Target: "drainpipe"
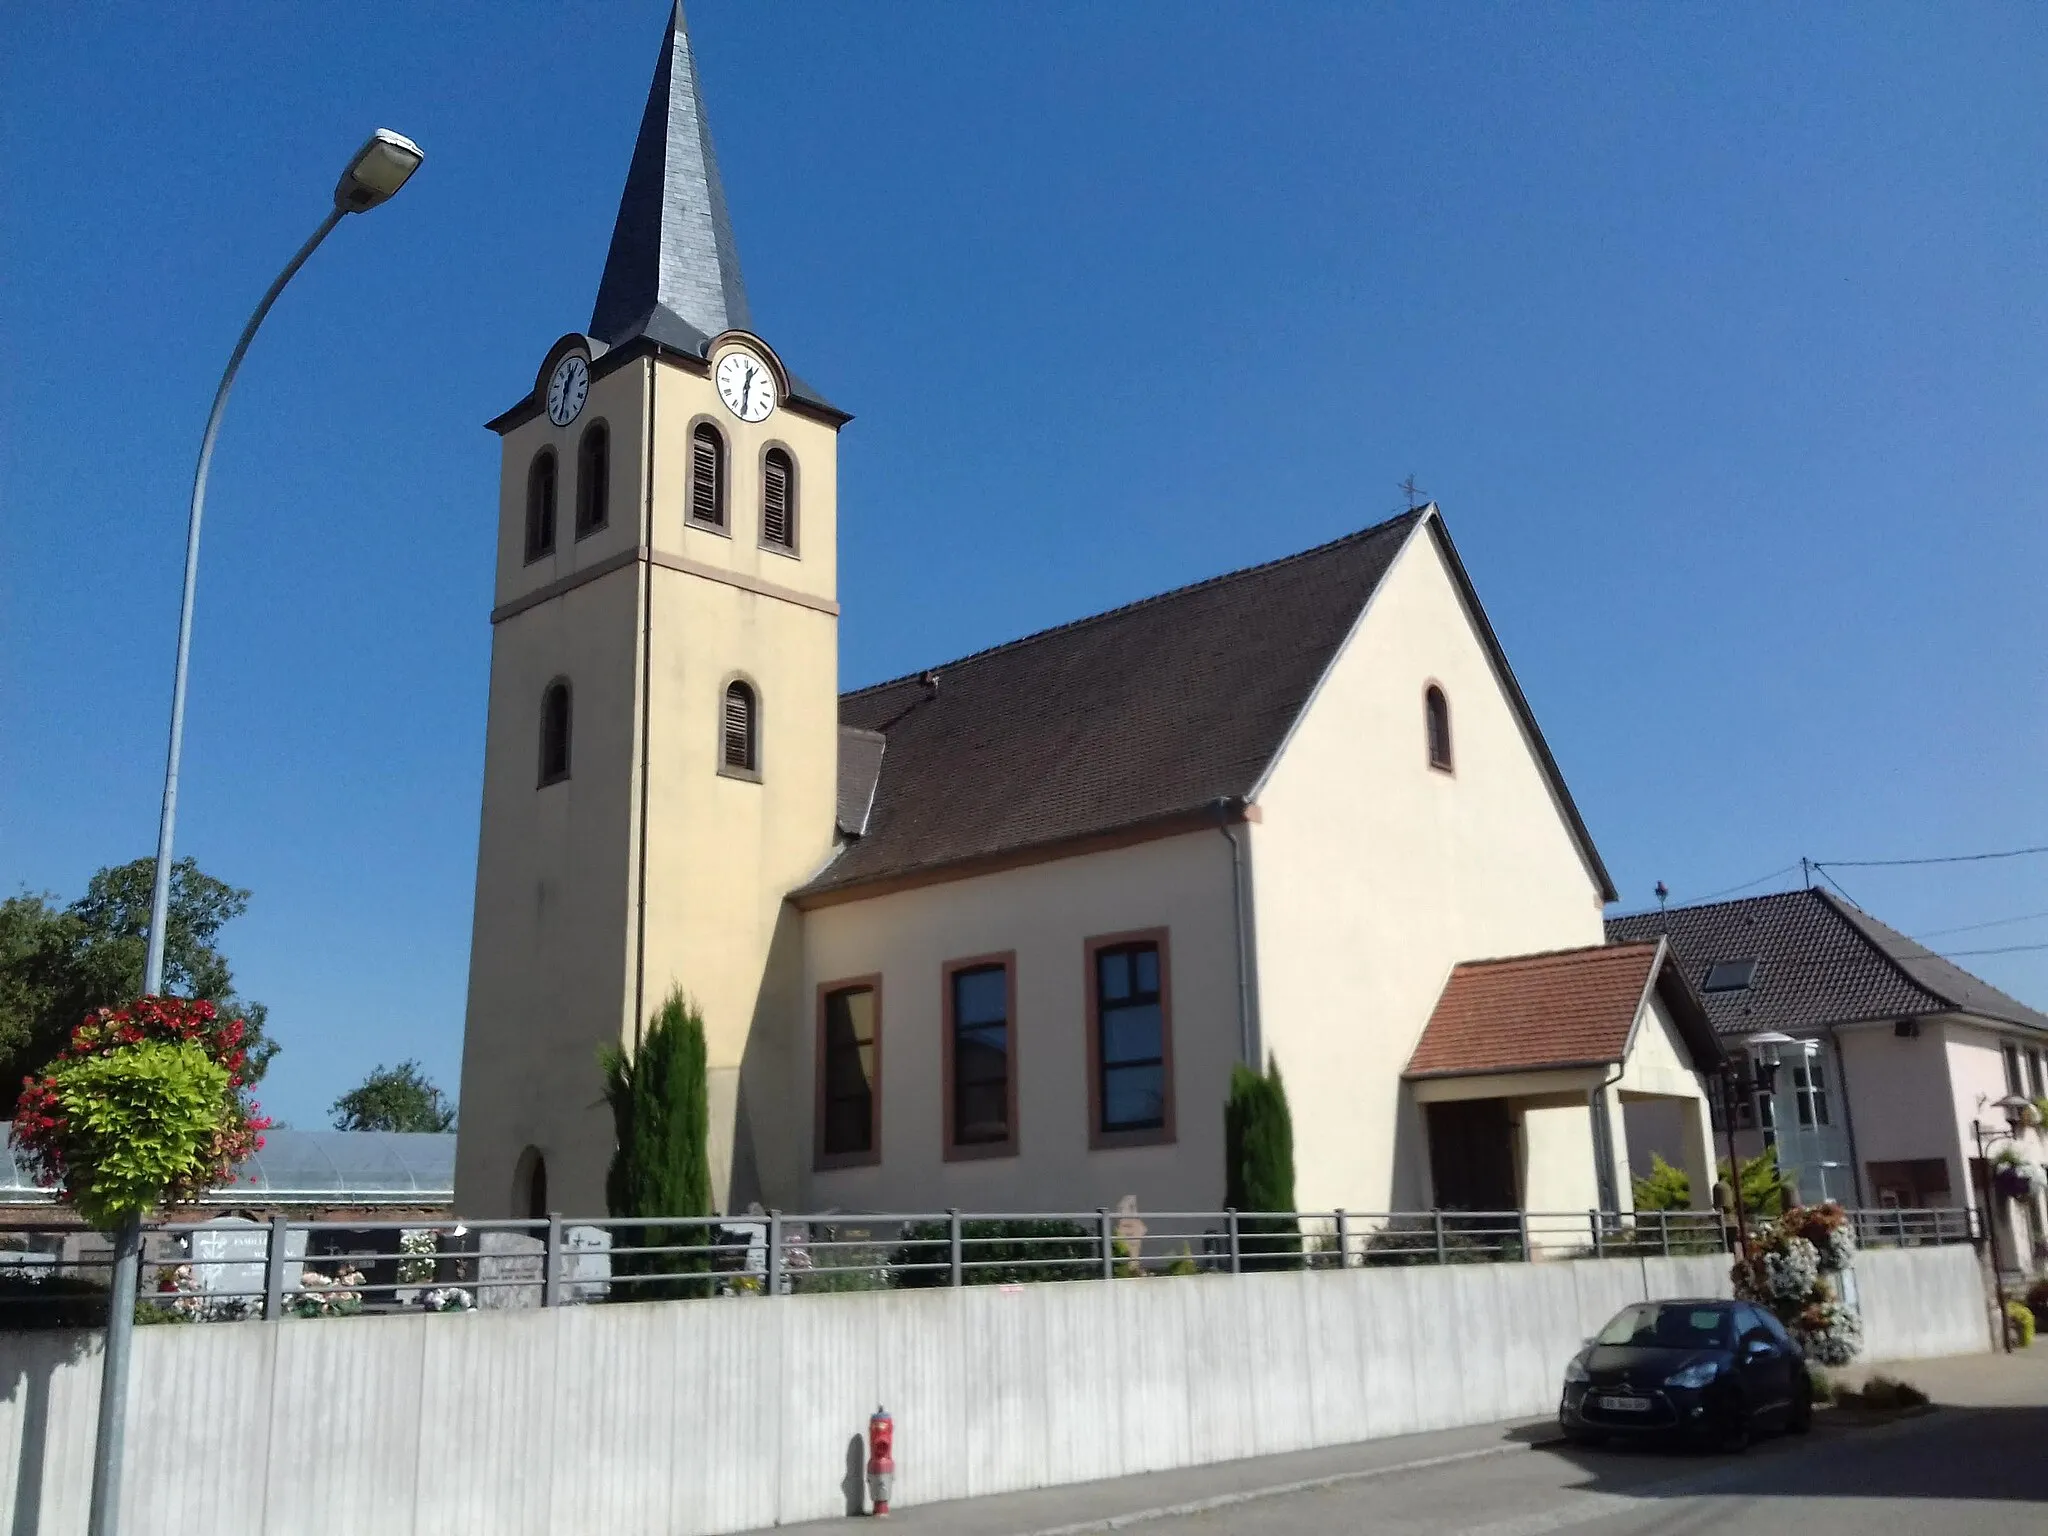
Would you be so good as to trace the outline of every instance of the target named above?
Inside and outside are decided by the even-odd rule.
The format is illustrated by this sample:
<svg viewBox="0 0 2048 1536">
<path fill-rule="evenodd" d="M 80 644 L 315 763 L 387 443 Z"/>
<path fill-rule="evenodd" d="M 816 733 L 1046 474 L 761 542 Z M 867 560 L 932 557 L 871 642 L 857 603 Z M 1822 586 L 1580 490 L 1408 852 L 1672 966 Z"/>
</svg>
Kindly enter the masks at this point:
<svg viewBox="0 0 2048 1536">
<path fill-rule="evenodd" d="M 1836 1075 L 1850 1158 L 1855 1205 L 1859 1208 L 1867 1208 L 1863 1184 L 1862 1165 L 1858 1149 L 1850 1098 L 1845 1059 L 1836 1025 L 1830 1023 L 1825 1027 L 1832 1046 L 1836 1065 Z"/>
<path fill-rule="evenodd" d="M 1241 1061 L 1253 1071 L 1262 1071 L 1262 1054 L 1258 1038 L 1253 1003 L 1247 917 L 1248 885 L 1245 847 L 1235 834 L 1233 811 L 1241 812 L 1245 803 L 1242 798 L 1220 797 L 1214 802 L 1219 831 L 1231 848 L 1232 872 L 1232 903 L 1235 937 Z"/>
<path fill-rule="evenodd" d="M 1612 1127 L 1607 1108 L 1606 1091 L 1619 1081 L 1624 1074 L 1624 1063 L 1616 1063 L 1614 1075 L 1589 1091 L 1588 1101 L 1589 1113 L 1592 1120 L 1596 1152 L 1599 1162 L 1597 1169 L 1599 1194 L 1604 1210 L 1619 1212 L 1619 1196 L 1615 1181 L 1615 1164 Z"/>
</svg>

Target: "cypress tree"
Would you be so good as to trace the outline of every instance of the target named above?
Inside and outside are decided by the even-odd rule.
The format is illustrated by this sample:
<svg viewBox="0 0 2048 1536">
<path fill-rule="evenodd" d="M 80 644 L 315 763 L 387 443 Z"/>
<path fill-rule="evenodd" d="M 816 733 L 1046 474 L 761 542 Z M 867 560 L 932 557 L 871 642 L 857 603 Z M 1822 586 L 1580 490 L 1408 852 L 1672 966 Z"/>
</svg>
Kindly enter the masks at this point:
<svg viewBox="0 0 2048 1536">
<path fill-rule="evenodd" d="M 1226 1155 L 1226 1205 L 1239 1212 L 1292 1212 L 1296 1209 L 1291 1112 L 1276 1062 L 1263 1075 L 1241 1064 L 1233 1068 L 1225 1109 Z M 1239 1216 L 1240 1248 L 1245 1269 L 1298 1268 L 1301 1245 L 1298 1220 L 1292 1216 L 1267 1218 Z"/>
<path fill-rule="evenodd" d="M 606 1180 L 607 1205 L 613 1218 L 710 1216 L 712 1209 L 708 1148 L 708 1063 L 703 1020 L 697 1007 L 677 988 L 671 991 L 647 1024 L 636 1055 L 611 1046 L 600 1052 L 605 1098 L 614 1116 L 616 1143 Z M 613 1270 L 620 1275 L 675 1275 L 709 1271 L 708 1254 L 625 1254 L 617 1256 Z M 628 1229 L 617 1236 L 622 1247 L 653 1247 L 709 1244 L 712 1229 L 706 1224 Z M 708 1281 L 632 1281 L 613 1292 L 622 1301 L 708 1294 Z"/>
</svg>

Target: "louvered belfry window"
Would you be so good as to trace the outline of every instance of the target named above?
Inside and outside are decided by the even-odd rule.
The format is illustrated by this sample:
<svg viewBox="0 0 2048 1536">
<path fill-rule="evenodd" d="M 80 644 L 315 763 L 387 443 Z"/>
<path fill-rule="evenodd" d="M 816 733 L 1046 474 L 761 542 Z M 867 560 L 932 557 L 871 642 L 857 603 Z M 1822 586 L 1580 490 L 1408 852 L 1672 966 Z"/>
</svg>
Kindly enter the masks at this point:
<svg viewBox="0 0 2048 1536">
<path fill-rule="evenodd" d="M 756 732 L 756 701 L 753 689 L 746 682 L 734 681 L 728 685 L 724 693 L 721 727 L 721 762 L 724 769 L 750 774 L 758 771 Z"/>
<path fill-rule="evenodd" d="M 775 548 L 791 551 L 794 546 L 793 465 L 788 454 L 780 448 L 772 448 L 764 457 L 763 480 L 762 543 Z"/>
<path fill-rule="evenodd" d="M 608 520 L 609 490 L 609 437 L 607 424 L 600 420 L 592 423 L 585 431 L 579 445 L 577 471 L 576 538 L 581 538 L 605 526 Z"/>
<path fill-rule="evenodd" d="M 557 485 L 557 459 L 552 449 L 543 449 L 535 457 L 530 466 L 528 479 L 524 547 L 525 561 L 531 563 L 554 552 Z"/>
<path fill-rule="evenodd" d="M 717 428 L 708 423 L 700 423 L 692 432 L 692 456 L 688 514 L 691 521 L 704 526 L 722 529 L 725 525 L 725 444 Z"/>
</svg>

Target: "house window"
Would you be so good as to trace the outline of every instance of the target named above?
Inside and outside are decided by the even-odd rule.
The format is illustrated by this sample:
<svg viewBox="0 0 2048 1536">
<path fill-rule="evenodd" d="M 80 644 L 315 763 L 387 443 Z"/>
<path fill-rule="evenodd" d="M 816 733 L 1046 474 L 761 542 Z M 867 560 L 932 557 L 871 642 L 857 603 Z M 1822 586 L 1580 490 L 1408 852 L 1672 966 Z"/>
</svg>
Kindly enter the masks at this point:
<svg viewBox="0 0 2048 1536">
<path fill-rule="evenodd" d="M 1015 1152 L 1017 1145 L 1015 1060 L 1012 1033 L 1014 1009 L 1013 956 L 1003 955 L 950 963 L 944 976 L 947 1157 L 1002 1155 Z"/>
<path fill-rule="evenodd" d="M 2048 1073 L 2044 1073 L 2044 1059 L 2042 1051 L 2035 1049 L 2029 1049 L 2026 1054 L 2030 1094 L 2037 1098 L 2048 1095 Z"/>
<path fill-rule="evenodd" d="M 792 552 L 795 544 L 795 479 L 793 461 L 786 451 L 778 447 L 768 449 L 763 461 L 762 543 L 770 548 Z"/>
<path fill-rule="evenodd" d="M 2021 1074 L 2021 1054 L 2018 1045 L 2008 1042 L 2002 1046 L 2007 1092 L 2011 1095 L 2021 1095 L 2025 1092 Z"/>
<path fill-rule="evenodd" d="M 525 561 L 530 563 L 553 553 L 555 546 L 555 529 L 558 471 L 556 455 L 552 449 L 544 449 L 537 453 L 530 466 L 527 489 L 525 532 Z"/>
<path fill-rule="evenodd" d="M 1818 1055 L 1793 1065 L 1792 1078 L 1798 1123 L 1803 1127 L 1828 1126 L 1830 1122 L 1824 1067 Z"/>
<path fill-rule="evenodd" d="M 1451 730 L 1447 697 L 1440 686 L 1432 684 L 1425 691 L 1425 709 L 1429 764 L 1432 768 L 1448 773 L 1453 771 L 1453 760 Z"/>
<path fill-rule="evenodd" d="M 873 977 L 821 988 L 818 1047 L 818 1116 L 817 1167 L 825 1168 L 879 1161 L 880 1053 L 880 982 Z"/>
<path fill-rule="evenodd" d="M 754 689 L 745 681 L 735 680 L 727 684 L 723 694 L 720 725 L 720 763 L 722 772 L 745 777 L 758 777 L 758 736 L 757 699 Z"/>
<path fill-rule="evenodd" d="M 1091 1145 L 1098 1147 L 1172 1140 L 1170 991 L 1165 931 L 1091 939 L 1087 945 L 1090 993 L 1089 1041 Z"/>
<path fill-rule="evenodd" d="M 609 435 L 607 423 L 600 420 L 589 424 L 581 438 L 578 451 L 577 480 L 576 535 L 579 539 L 605 526 L 608 520 L 609 488 Z"/>
<path fill-rule="evenodd" d="M 541 711 L 539 785 L 543 787 L 567 779 L 570 771 L 571 721 L 571 691 L 567 681 L 558 679 L 548 685 L 543 694 Z"/>
<path fill-rule="evenodd" d="M 688 511 L 690 521 L 700 526 L 721 530 L 725 528 L 726 456 L 724 439 L 716 427 L 707 422 L 700 422 L 692 432 L 692 451 Z"/>
</svg>

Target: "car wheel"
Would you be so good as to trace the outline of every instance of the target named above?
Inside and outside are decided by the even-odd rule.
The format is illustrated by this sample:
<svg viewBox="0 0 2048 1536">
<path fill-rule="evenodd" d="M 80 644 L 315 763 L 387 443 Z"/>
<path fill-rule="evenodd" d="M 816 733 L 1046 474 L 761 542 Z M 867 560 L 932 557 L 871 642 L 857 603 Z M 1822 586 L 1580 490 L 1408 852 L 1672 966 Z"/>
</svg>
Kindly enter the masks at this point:
<svg viewBox="0 0 2048 1536">
<path fill-rule="evenodd" d="M 1713 1442 L 1716 1449 L 1725 1454 L 1743 1454 L 1749 1447 L 1752 1440 L 1752 1431 L 1746 1412 L 1737 1409 L 1716 1435 Z"/>
<path fill-rule="evenodd" d="M 1811 1430 L 1813 1418 L 1813 1407 L 1812 1390 L 1810 1384 L 1803 1384 L 1796 1392 L 1785 1422 L 1786 1432 L 1793 1435 L 1803 1435 Z"/>
<path fill-rule="evenodd" d="M 1594 1431 L 1572 1429 L 1564 1432 L 1566 1442 L 1576 1447 L 1595 1448 L 1606 1445 L 1607 1435 Z"/>
</svg>

